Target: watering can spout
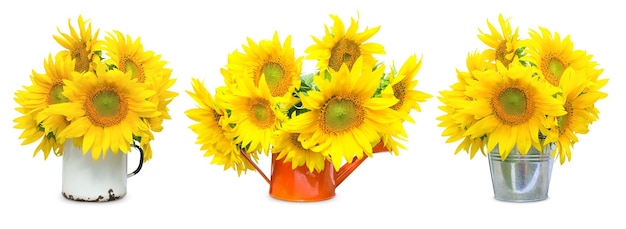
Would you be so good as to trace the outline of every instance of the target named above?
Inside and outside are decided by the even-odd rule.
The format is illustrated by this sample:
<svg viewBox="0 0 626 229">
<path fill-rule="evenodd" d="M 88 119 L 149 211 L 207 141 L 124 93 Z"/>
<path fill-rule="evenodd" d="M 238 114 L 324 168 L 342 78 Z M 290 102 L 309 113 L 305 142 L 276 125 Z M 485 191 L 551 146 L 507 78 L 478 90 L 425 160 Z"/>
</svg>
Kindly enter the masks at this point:
<svg viewBox="0 0 626 229">
<path fill-rule="evenodd" d="M 337 171 L 335 179 L 336 184 L 335 185 L 336 187 L 340 185 L 354 170 L 360 166 L 367 157 L 368 156 L 364 156 L 360 158 L 354 157 L 352 161 L 352 162 L 345 164 Z M 377 145 L 373 147 L 372 152 L 373 153 L 388 152 L 388 150 L 384 145 L 382 141 L 380 141 Z"/>
</svg>

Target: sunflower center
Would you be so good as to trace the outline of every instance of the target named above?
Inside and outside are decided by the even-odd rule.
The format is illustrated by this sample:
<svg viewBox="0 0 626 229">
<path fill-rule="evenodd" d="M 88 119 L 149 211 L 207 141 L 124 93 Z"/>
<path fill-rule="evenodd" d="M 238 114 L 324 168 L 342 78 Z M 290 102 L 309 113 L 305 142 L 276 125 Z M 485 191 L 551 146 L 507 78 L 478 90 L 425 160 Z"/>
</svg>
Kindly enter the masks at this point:
<svg viewBox="0 0 626 229">
<path fill-rule="evenodd" d="M 492 106 L 494 110 L 496 115 L 501 121 L 510 125 L 516 125 L 525 122 L 531 118 L 534 111 L 532 105 L 528 99 L 526 94 L 524 90 L 517 88 L 512 87 L 510 88 L 506 88 L 499 93 L 492 101 Z"/>
<path fill-rule="evenodd" d="M 358 44 L 353 41 L 349 39 L 342 39 L 334 45 L 331 51 L 331 55 L 328 66 L 332 69 L 336 71 L 340 69 L 341 65 L 345 63 L 350 70 L 357 58 L 361 56 L 361 51 Z"/>
<path fill-rule="evenodd" d="M 573 105 L 568 101 L 567 100 L 564 106 L 564 107 L 567 113 L 564 115 L 557 117 L 558 124 L 559 130 L 559 134 L 561 134 L 565 133 L 569 125 L 571 119 L 573 115 Z"/>
<path fill-rule="evenodd" d="M 548 65 L 548 69 L 549 71 L 555 78 L 560 80 L 560 78 L 562 75 L 565 69 L 565 65 L 560 61 L 556 59 L 551 59 Z"/>
<path fill-rule="evenodd" d="M 260 98 L 252 99 L 250 110 L 252 113 L 251 118 L 253 123 L 258 126 L 262 128 L 268 128 L 272 126 L 275 120 L 275 116 L 270 107 L 270 103 L 266 100 Z"/>
<path fill-rule="evenodd" d="M 547 81 L 549 81 L 552 85 L 557 86 L 559 85 L 560 79 L 563 73 L 567 67 L 567 65 L 558 59 L 553 57 L 554 56 L 550 55 L 545 58 L 544 59 L 544 63 L 542 67 L 542 71 Z"/>
<path fill-rule="evenodd" d="M 69 102 L 69 99 L 62 94 L 63 92 L 63 84 L 61 83 L 56 83 L 50 90 L 48 98 L 48 104 L 55 104 Z"/>
<path fill-rule="evenodd" d="M 286 80 L 284 71 L 280 64 L 274 62 L 269 62 L 262 66 L 261 73 L 265 75 L 266 82 L 271 92 L 272 96 L 282 95 L 287 92 L 287 87 L 282 86 L 289 82 L 282 82 Z"/>
<path fill-rule="evenodd" d="M 293 133 L 292 135 L 291 133 L 291 138 L 290 138 L 293 145 L 294 147 L 295 145 L 298 149 L 302 150 L 306 150 L 302 145 L 300 141 L 299 142 L 298 138 L 300 134 L 298 133 Z"/>
<path fill-rule="evenodd" d="M 360 126 L 364 120 L 365 112 L 359 103 L 357 103 L 355 98 L 341 98 L 333 97 L 322 107 L 321 112 L 323 119 L 320 123 L 321 129 L 328 133 L 334 133 L 349 130 L 352 128 Z"/>
<path fill-rule="evenodd" d="M 398 102 L 394 105 L 391 108 L 394 110 L 398 110 L 402 107 L 406 93 L 406 86 L 404 82 L 402 81 L 394 85 L 393 86 L 394 95 L 398 100 Z"/>
<path fill-rule="evenodd" d="M 527 101 L 524 92 L 516 88 L 508 88 L 502 92 L 499 96 L 499 104 L 507 115 L 511 115 L 518 116 L 524 113 L 526 108 Z"/>
<path fill-rule="evenodd" d="M 119 93 L 115 89 L 109 88 L 102 88 L 91 95 L 85 104 L 85 108 L 88 118 L 95 124 L 104 127 L 112 126 L 120 123 L 125 118 L 128 111 L 128 103 L 120 97 Z"/>
<path fill-rule="evenodd" d="M 78 72 L 85 72 L 89 70 L 89 66 L 91 61 L 90 58 L 87 48 L 87 46 L 85 42 L 79 41 L 80 42 L 75 42 L 75 43 L 72 50 L 71 51 L 71 56 L 75 61 L 75 65 L 74 70 Z"/>
<path fill-rule="evenodd" d="M 506 56 L 508 53 L 506 43 L 507 45 L 506 41 L 502 41 L 498 46 L 496 49 L 496 60 L 500 61 L 504 66 L 508 66 L 512 61 L 507 59 Z"/>
<path fill-rule="evenodd" d="M 136 63 L 131 59 L 127 57 L 123 57 L 122 59 L 121 57 L 119 69 L 123 72 L 128 73 L 126 72 L 131 72 L 133 80 L 134 79 L 138 79 L 136 80 L 140 83 L 144 83 L 146 79 L 146 77 L 143 69 L 141 65 Z"/>
<path fill-rule="evenodd" d="M 216 123 L 219 123 L 220 118 L 221 120 L 222 115 L 218 114 L 214 109 L 213 112 L 213 118 Z"/>
</svg>

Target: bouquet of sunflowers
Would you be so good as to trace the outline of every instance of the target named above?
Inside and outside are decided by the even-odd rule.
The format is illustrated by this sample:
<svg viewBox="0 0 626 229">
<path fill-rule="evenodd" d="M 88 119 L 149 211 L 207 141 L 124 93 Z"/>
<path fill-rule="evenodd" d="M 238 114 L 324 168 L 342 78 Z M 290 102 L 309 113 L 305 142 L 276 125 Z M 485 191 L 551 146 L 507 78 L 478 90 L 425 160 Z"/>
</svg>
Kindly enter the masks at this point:
<svg viewBox="0 0 626 229">
<path fill-rule="evenodd" d="M 529 38 L 520 38 L 518 28 L 512 29 L 509 20 L 499 15 L 500 31 L 488 21 L 489 32 L 480 31 L 478 38 L 490 48 L 467 55 L 467 71 L 457 71 L 457 82 L 447 90 L 440 92 L 439 100 L 444 104 L 439 108 L 446 113 L 439 117 L 439 126 L 445 128 L 442 135 L 448 137 L 447 142 L 461 141 L 455 152 L 467 151 L 472 159 L 479 149 L 485 155 L 485 145 L 487 153 L 496 149 L 504 161 L 515 146 L 523 156 L 532 147 L 540 149 L 548 145 L 557 145 L 551 156 L 559 158 L 561 164 L 571 159 L 571 149 L 578 140 L 577 134 L 586 134 L 589 130 L 588 126 L 599 118 L 599 111 L 595 105 L 598 100 L 605 98 L 607 94 L 600 91 L 609 79 L 599 79 L 603 71 L 586 51 L 575 49 L 569 35 L 563 38 L 557 33 L 552 33 L 546 28 L 541 27 L 537 30 L 529 30 Z"/>
<path fill-rule="evenodd" d="M 350 163 L 354 158 L 373 157 L 373 148 L 378 145 L 395 154 L 404 147 L 399 141 L 408 138 L 403 126 L 404 121 L 412 121 L 410 110 L 420 111 L 419 104 L 432 96 L 414 89 L 418 82 L 414 78 L 422 65 L 415 55 L 409 57 L 399 70 L 392 66 L 388 73 L 385 65 L 375 59 L 374 54 L 386 54 L 381 44 L 367 42 L 381 27 L 368 28 L 358 33 L 358 20 L 352 19 L 347 31 L 342 21 L 335 15 L 330 15 L 335 25 L 326 28 L 324 37 L 312 37 L 315 43 L 304 50 L 308 54 L 305 58 L 296 56 L 289 36 L 281 43 L 277 31 L 271 40 L 254 41 L 248 38 L 247 45 L 243 45 L 243 51 L 235 51 L 228 55 L 228 63 L 221 70 L 225 85 L 217 87 L 213 95 L 203 85 L 202 81 L 194 78 L 192 83 L 193 91 L 187 91 L 199 107 L 186 111 L 186 115 L 196 123 L 189 127 L 198 135 L 197 141 L 206 156 L 213 157 L 211 163 L 225 166 L 225 170 L 231 168 L 239 173 L 255 169 L 246 159 L 258 160 L 258 155 L 277 154 L 277 159 L 292 163 L 292 167 L 305 166 L 312 172 L 323 170 L 327 161 L 336 169 L 344 162 Z M 312 73 L 301 73 L 303 59 L 317 61 L 317 70 Z"/>
<path fill-rule="evenodd" d="M 64 48 L 54 55 L 50 54 L 44 61 L 44 72 L 32 71 L 30 78 L 32 83 L 15 92 L 15 101 L 20 105 L 16 109 L 22 115 L 15 119 L 15 128 L 24 130 L 19 137 L 24 145 L 39 141 L 34 153 L 35 157 L 41 150 L 46 160 L 51 151 L 58 156 L 62 155 L 65 141 L 72 140 L 74 146 L 81 147 L 84 155 L 90 150 L 94 161 L 105 157 L 109 150 L 116 154 L 129 152 L 132 145 L 141 146 L 145 154 L 143 160 L 147 161 L 153 156 L 150 143 L 154 138 L 153 132 L 162 132 L 164 119 L 171 119 L 167 106 L 177 94 L 168 90 L 176 81 L 170 78 L 172 70 L 165 67 L 166 63 L 160 56 L 151 51 L 144 50 L 139 38 L 134 39 L 118 31 L 109 32 L 103 41 L 98 37 L 100 29 L 93 30 L 90 22 L 79 16 L 77 31 L 68 20 L 69 33 L 60 32 L 52 37 Z"/>
</svg>

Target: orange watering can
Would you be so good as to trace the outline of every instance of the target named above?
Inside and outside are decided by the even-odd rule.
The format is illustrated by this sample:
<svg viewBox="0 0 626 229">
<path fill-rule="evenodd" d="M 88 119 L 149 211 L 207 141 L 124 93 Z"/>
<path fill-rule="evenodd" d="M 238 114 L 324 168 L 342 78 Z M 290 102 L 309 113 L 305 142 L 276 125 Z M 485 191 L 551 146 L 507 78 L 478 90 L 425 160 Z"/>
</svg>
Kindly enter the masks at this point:
<svg viewBox="0 0 626 229">
<path fill-rule="evenodd" d="M 319 172 L 316 171 L 310 172 L 306 166 L 299 166 L 292 170 L 292 163 L 277 159 L 277 153 L 272 153 L 271 180 L 267 177 L 254 161 L 249 158 L 246 153 L 242 153 L 245 159 L 252 164 L 255 168 L 268 183 L 270 185 L 269 194 L 274 198 L 288 201 L 307 202 L 327 200 L 335 196 L 335 190 L 367 157 L 366 155 L 361 158 L 354 157 L 353 161 L 343 165 L 337 172 L 330 161 L 326 161 L 324 169 Z M 372 150 L 373 153 L 388 152 L 381 140 Z"/>
</svg>

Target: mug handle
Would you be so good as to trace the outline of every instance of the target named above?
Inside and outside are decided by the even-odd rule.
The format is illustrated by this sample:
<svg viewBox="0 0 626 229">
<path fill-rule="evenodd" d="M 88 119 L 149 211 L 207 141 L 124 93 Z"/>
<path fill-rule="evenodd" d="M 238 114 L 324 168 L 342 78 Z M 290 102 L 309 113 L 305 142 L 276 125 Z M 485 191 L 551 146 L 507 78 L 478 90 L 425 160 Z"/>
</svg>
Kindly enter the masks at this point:
<svg viewBox="0 0 626 229">
<path fill-rule="evenodd" d="M 138 150 L 139 150 L 140 156 L 140 161 L 138 167 L 132 172 L 127 175 L 127 179 L 128 178 L 135 176 L 137 174 L 138 174 L 142 167 L 144 158 L 144 152 L 142 148 L 140 146 L 133 143 L 131 146 L 132 146 Z"/>
</svg>

